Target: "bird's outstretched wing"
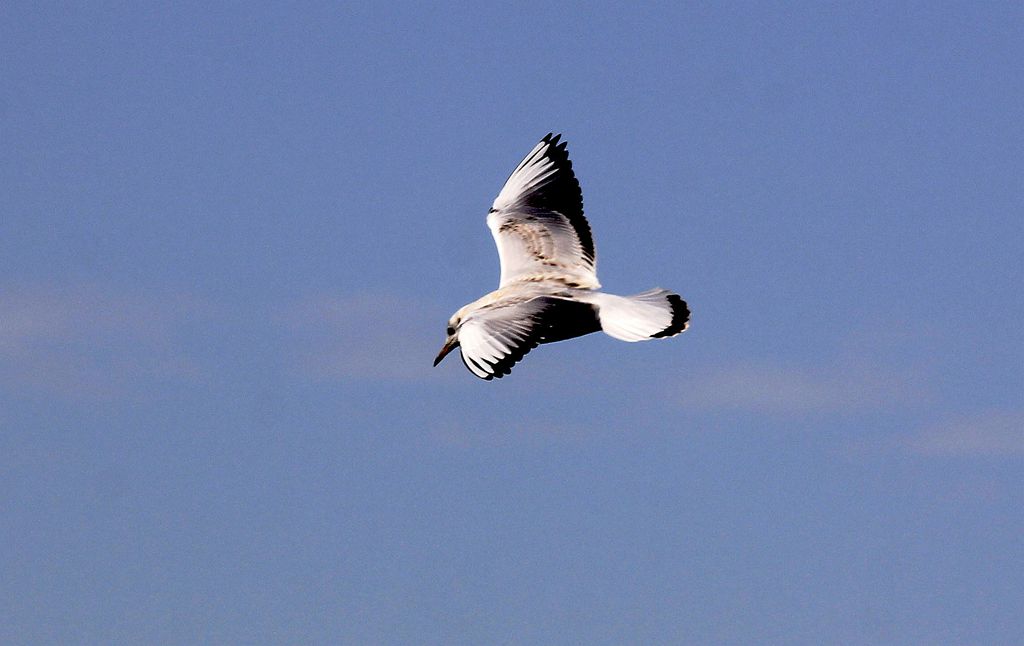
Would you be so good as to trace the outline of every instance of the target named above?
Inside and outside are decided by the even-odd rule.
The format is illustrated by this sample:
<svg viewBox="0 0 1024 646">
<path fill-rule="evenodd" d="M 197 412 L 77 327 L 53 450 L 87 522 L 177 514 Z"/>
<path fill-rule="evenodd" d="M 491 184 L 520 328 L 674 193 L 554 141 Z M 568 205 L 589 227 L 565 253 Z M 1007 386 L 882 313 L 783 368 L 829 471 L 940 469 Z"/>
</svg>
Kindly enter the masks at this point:
<svg viewBox="0 0 1024 646">
<path fill-rule="evenodd" d="M 501 267 L 500 288 L 513 283 L 556 279 L 572 287 L 595 288 L 600 286 L 596 276 L 595 250 L 589 225 L 583 214 L 582 194 L 566 150 L 566 142 L 559 143 L 560 135 L 547 134 L 512 172 L 490 209 L 487 222 L 497 245 Z"/>
<path fill-rule="evenodd" d="M 463 361 L 469 370 L 482 379 L 489 380 L 509 374 L 512 367 L 537 345 L 581 336 L 601 329 L 596 310 L 590 304 L 563 298 L 541 296 L 518 301 L 509 301 L 476 311 L 461 324 L 458 337 Z"/>
</svg>

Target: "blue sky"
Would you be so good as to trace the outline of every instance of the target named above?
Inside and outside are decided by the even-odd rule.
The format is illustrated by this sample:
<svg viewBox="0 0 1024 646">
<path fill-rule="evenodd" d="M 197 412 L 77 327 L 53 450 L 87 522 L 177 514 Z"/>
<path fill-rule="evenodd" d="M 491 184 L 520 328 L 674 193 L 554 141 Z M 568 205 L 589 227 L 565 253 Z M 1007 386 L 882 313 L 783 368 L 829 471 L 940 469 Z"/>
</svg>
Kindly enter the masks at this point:
<svg viewBox="0 0 1024 646">
<path fill-rule="evenodd" d="M 195 3 L 160 5 L 6 3 L 0 11 L 0 512 L 0 641 L 18 643 L 321 643 L 1012 644 L 1024 640 L 1024 348 L 1022 151 L 1024 147 L 1024 11 L 1018 3 L 725 3 L 648 6 L 521 3 L 500 6 Z M 693 309 L 692 330 L 670 341 L 629 345 L 598 335 L 538 349 L 501 382 L 481 383 L 455 359 L 431 368 L 451 312 L 495 287 L 499 268 L 484 214 L 512 167 L 548 131 L 563 132 L 581 182 L 605 289 L 624 294 L 660 285 L 681 292 Z"/>
</svg>

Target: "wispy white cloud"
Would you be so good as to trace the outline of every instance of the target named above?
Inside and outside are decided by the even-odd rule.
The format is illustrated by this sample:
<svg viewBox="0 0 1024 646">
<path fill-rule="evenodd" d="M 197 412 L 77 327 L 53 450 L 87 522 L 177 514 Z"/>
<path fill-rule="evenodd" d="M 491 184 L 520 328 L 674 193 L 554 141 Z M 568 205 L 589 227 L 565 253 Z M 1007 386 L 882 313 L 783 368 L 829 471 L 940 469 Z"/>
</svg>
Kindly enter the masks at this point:
<svg viewBox="0 0 1024 646">
<path fill-rule="evenodd" d="M 973 416 L 961 417 L 928 427 L 913 435 L 905 441 L 904 447 L 913 452 L 925 455 L 938 456 L 1024 456 L 1024 411 L 991 411 Z"/>
<path fill-rule="evenodd" d="M 346 297 L 330 296 L 310 297 L 289 306 L 280 318 L 288 333 L 293 372 L 315 380 L 326 380 L 342 378 L 388 380 L 438 379 L 441 375 L 432 369 L 433 350 L 439 349 L 443 340 L 444 314 L 435 306 L 387 295 L 358 295 Z"/>
<path fill-rule="evenodd" d="M 95 286 L 51 286 L 6 287 L 0 295 L 0 380 L 8 389 L 36 391 L 71 397 L 102 398 L 120 397 L 129 391 L 137 391 L 142 381 L 157 379 L 198 379 L 203 372 L 200 364 L 176 343 L 177 331 L 183 323 L 210 314 L 210 307 L 193 298 L 179 294 L 155 294 L 112 290 Z"/>
<path fill-rule="evenodd" d="M 893 407 L 905 403 L 923 401 L 928 393 L 919 376 L 912 373 L 899 374 L 887 367 L 838 362 L 822 366 L 773 365 L 764 361 L 729 365 L 690 378 L 674 391 L 673 397 L 683 408 L 699 411 L 741 411 L 774 415 L 793 415 L 846 412 Z"/>
</svg>

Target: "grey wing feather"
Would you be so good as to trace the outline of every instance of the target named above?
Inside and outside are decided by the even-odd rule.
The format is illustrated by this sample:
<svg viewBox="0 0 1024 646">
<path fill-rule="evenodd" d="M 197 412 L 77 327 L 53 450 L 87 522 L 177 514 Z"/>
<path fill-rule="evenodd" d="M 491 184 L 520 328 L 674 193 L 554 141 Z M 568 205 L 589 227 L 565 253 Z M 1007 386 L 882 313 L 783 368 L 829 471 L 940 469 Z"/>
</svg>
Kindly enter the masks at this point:
<svg viewBox="0 0 1024 646">
<path fill-rule="evenodd" d="M 549 135 L 543 138 L 515 169 L 496 198 L 486 220 L 497 245 L 501 267 L 500 288 L 515 282 L 547 280 L 557 280 L 574 287 L 596 288 L 600 286 L 596 276 L 596 257 L 590 227 L 583 213 L 582 194 L 564 143 L 558 144 L 560 136 Z"/>
</svg>

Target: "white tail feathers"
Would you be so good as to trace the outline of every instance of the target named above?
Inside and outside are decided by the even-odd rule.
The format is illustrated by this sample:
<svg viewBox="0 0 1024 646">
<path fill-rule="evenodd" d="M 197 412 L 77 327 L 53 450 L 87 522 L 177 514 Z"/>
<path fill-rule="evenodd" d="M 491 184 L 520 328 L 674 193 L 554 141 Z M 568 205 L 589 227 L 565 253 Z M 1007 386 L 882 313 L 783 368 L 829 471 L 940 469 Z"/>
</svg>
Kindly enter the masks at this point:
<svg viewBox="0 0 1024 646">
<path fill-rule="evenodd" d="M 673 336 L 685 330 L 689 321 L 690 313 L 686 303 L 680 296 L 663 289 L 657 288 L 630 296 L 620 296 L 602 293 L 594 294 L 594 303 L 597 307 L 601 325 L 604 332 L 617 339 L 632 342 Z"/>
</svg>

